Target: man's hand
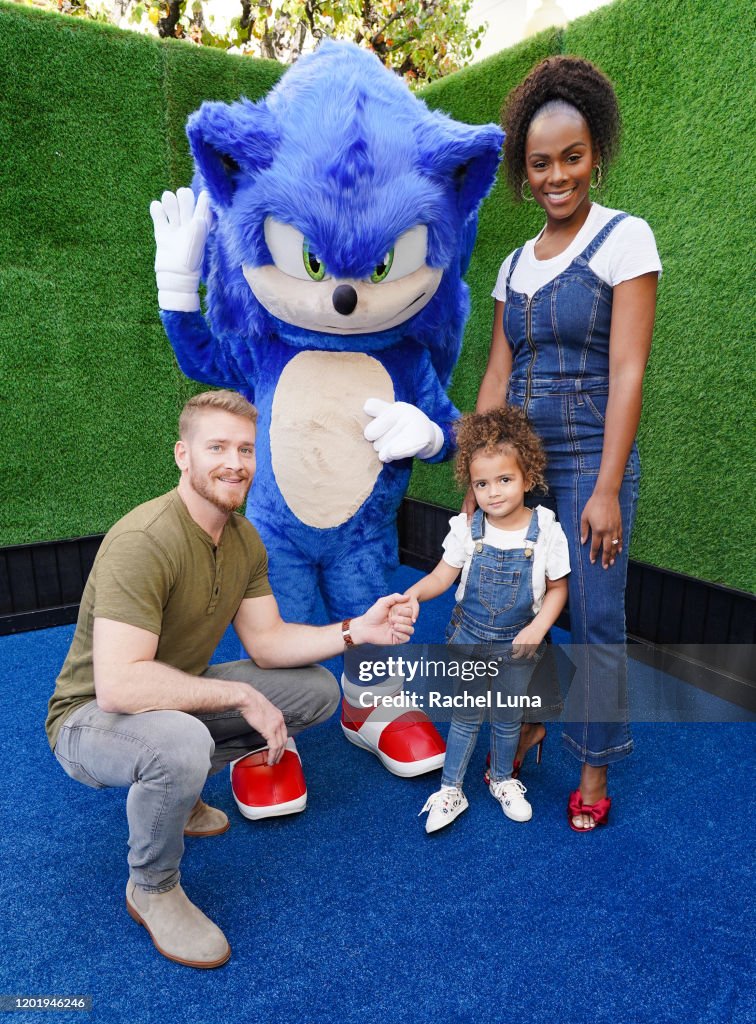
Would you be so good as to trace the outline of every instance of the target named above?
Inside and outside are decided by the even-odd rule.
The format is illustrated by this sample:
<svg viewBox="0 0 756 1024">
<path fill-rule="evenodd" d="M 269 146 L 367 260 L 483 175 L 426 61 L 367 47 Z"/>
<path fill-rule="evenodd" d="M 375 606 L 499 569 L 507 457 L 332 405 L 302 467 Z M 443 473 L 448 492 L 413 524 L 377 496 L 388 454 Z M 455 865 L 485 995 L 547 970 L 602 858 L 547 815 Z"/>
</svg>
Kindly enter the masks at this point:
<svg viewBox="0 0 756 1024">
<path fill-rule="evenodd" d="M 368 643 L 385 646 L 407 642 L 414 631 L 411 603 L 408 596 L 396 593 L 381 598 L 362 615 L 351 620 L 351 634 L 356 644 Z"/>
<path fill-rule="evenodd" d="M 430 458 L 441 450 L 444 440 L 440 427 L 418 408 L 410 404 L 402 402 L 389 403 L 379 398 L 370 398 L 364 404 L 364 412 L 375 418 L 365 427 L 364 434 L 366 440 L 372 442 L 380 460 L 385 463 L 408 457 Z"/>
<path fill-rule="evenodd" d="M 283 755 L 288 735 L 286 725 L 281 711 L 272 704 L 263 694 L 249 686 L 249 694 L 239 709 L 246 722 L 266 740 L 268 747 L 268 765 L 273 765 L 279 762 Z"/>
<path fill-rule="evenodd" d="M 282 714 L 264 695 L 244 682 L 189 675 L 154 659 L 157 652 L 158 636 L 150 631 L 97 616 L 94 621 L 93 658 L 96 698 L 101 710 L 117 714 L 132 714 L 160 710 L 175 710 L 201 714 L 237 710 L 249 725 L 264 738 L 268 746 L 268 764 L 275 764 L 282 758 L 287 738 L 287 730 Z"/>
<path fill-rule="evenodd" d="M 180 188 L 176 194 L 166 191 L 160 201 L 153 201 L 149 209 L 153 220 L 156 245 L 155 266 L 159 305 L 162 310 L 182 312 L 197 312 L 200 308 L 198 289 L 205 245 L 212 221 L 208 193 L 201 192 L 196 202 L 190 188 Z"/>
</svg>

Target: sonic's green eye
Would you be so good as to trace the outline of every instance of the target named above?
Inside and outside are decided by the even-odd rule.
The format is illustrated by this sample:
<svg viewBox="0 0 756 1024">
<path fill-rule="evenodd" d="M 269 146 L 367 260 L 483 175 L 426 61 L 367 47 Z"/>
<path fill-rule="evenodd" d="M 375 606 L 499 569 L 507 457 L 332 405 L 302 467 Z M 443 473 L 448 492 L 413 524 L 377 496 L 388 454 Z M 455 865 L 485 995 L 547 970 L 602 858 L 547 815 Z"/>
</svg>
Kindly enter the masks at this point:
<svg viewBox="0 0 756 1024">
<path fill-rule="evenodd" d="M 374 283 L 379 283 L 387 277 L 392 265 L 394 257 L 394 248 L 391 248 L 384 256 L 380 263 L 378 263 L 374 269 L 370 279 Z"/>
<path fill-rule="evenodd" d="M 324 279 L 326 272 L 325 266 L 318 256 L 311 252 L 308 241 L 304 241 L 302 250 L 304 266 L 310 278 L 316 281 L 320 281 Z"/>
</svg>

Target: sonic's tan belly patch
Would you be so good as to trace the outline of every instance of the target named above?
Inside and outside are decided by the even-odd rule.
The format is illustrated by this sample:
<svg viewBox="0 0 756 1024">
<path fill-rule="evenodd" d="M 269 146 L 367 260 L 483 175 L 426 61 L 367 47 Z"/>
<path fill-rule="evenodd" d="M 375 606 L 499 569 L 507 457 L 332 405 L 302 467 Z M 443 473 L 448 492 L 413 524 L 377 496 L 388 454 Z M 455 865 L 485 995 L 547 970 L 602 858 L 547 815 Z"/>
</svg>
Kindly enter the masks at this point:
<svg viewBox="0 0 756 1024">
<path fill-rule="evenodd" d="M 371 445 L 363 436 L 363 431 L 370 419 L 363 411 L 364 402 L 371 396 L 394 402 L 393 384 L 385 368 L 375 359 L 362 353 L 302 352 L 295 356 L 283 370 L 275 392 L 271 413 L 270 440 L 272 469 L 279 488 L 289 508 L 306 525 L 321 528 L 335 527 L 349 520 L 371 494 L 383 465 Z"/>
</svg>

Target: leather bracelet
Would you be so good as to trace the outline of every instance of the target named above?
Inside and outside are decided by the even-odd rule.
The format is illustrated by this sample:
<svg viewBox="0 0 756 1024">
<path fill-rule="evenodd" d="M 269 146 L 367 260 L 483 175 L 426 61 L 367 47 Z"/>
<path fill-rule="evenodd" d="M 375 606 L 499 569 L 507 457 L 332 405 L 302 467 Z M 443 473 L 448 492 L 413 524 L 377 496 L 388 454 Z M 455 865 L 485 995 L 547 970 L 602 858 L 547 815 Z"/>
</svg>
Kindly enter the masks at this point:
<svg viewBox="0 0 756 1024">
<path fill-rule="evenodd" d="M 343 620 L 341 627 L 342 636 L 345 648 L 347 649 L 354 646 L 354 642 L 351 633 L 351 618 Z"/>
</svg>

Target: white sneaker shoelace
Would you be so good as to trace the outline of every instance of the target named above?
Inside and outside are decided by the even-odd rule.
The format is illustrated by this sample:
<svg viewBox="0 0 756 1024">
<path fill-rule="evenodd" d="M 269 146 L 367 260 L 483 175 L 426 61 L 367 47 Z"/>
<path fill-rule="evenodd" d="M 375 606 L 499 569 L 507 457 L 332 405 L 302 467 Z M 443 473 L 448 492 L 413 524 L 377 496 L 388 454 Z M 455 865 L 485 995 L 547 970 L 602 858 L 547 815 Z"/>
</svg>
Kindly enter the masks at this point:
<svg viewBox="0 0 756 1024">
<path fill-rule="evenodd" d="M 527 790 L 523 783 L 518 779 L 505 779 L 495 783 L 491 783 L 490 790 L 493 796 L 500 801 L 503 798 L 517 799 L 523 797 Z"/>
<path fill-rule="evenodd" d="M 430 795 L 418 816 L 437 808 L 442 813 L 449 813 L 457 808 L 457 806 L 463 802 L 464 798 L 462 791 L 456 787 L 442 787 L 440 790 Z"/>
<path fill-rule="evenodd" d="M 506 816 L 513 820 L 522 822 L 530 820 L 532 816 L 532 807 L 525 798 L 526 788 L 520 780 L 509 778 L 490 784 L 489 788 L 492 795 L 499 803 Z"/>
<path fill-rule="evenodd" d="M 431 833 L 443 828 L 450 824 L 462 813 L 468 808 L 468 801 L 460 787 L 444 787 L 429 797 L 418 816 L 427 811 L 428 815 L 425 826 L 426 833 Z"/>
</svg>

